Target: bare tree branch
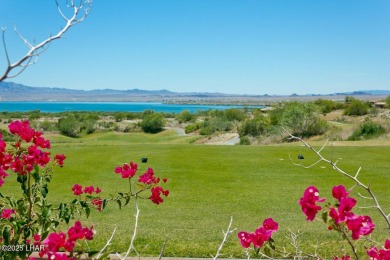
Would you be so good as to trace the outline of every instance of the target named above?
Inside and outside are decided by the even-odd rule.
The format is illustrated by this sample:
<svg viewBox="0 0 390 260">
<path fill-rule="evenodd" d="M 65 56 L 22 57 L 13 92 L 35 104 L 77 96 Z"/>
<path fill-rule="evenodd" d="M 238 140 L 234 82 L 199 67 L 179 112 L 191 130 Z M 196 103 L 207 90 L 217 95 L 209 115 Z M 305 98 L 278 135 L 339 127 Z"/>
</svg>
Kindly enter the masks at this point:
<svg viewBox="0 0 390 260">
<path fill-rule="evenodd" d="M 289 135 L 289 139 L 292 140 L 297 140 L 303 143 L 307 148 L 311 150 L 320 158 L 319 160 L 329 164 L 333 167 L 332 168 L 341 174 L 355 181 L 356 185 L 366 190 L 370 197 L 374 202 L 375 206 L 374 206 L 379 212 L 385 220 L 389 229 L 390 229 L 390 214 L 387 215 L 382 208 L 376 196 L 373 192 L 370 187 L 370 184 L 367 185 L 361 182 L 357 177 L 361 169 L 360 167 L 357 172 L 354 176 L 346 172 L 339 168 L 336 164 L 322 156 L 323 155 L 319 152 L 324 148 L 322 148 L 318 151 L 316 150 L 302 139 L 291 134 L 284 128 L 282 129 Z M 300 165 L 303 167 L 305 166 Z"/>
<path fill-rule="evenodd" d="M 26 45 L 30 49 L 27 53 L 14 63 L 11 63 L 5 39 L 5 32 L 6 28 L 2 28 L 2 36 L 3 46 L 5 54 L 7 61 L 7 67 L 3 73 L 0 77 L 0 82 L 8 78 L 12 78 L 17 76 L 21 74 L 25 69 L 35 63 L 37 59 L 51 42 L 61 38 L 71 27 L 83 21 L 88 15 L 92 6 L 92 0 L 79 0 L 77 5 L 74 0 L 68 2 L 67 7 L 73 10 L 73 14 L 69 17 L 65 16 L 57 0 L 56 1 L 57 8 L 60 15 L 66 22 L 65 26 L 56 34 L 54 36 L 50 35 L 50 36 L 41 42 L 37 44 L 32 44 L 23 37 L 18 31 L 15 26 L 14 28 L 15 32 L 19 37 Z M 31 63 L 31 61 L 34 57 L 34 62 Z M 14 75 L 10 75 L 13 71 Z"/>
<path fill-rule="evenodd" d="M 115 234 L 117 227 L 116 225 L 111 236 L 108 240 L 104 247 L 100 250 L 98 254 L 95 259 L 99 259 L 102 255 L 104 251 L 110 244 Z"/>
<path fill-rule="evenodd" d="M 218 249 L 216 254 L 213 258 L 213 260 L 219 259 L 217 258 L 221 255 L 220 253 L 223 247 L 226 242 L 227 238 L 230 234 L 236 230 L 236 229 L 231 230 L 230 231 L 233 220 L 233 217 L 232 216 L 228 227 L 226 231 L 226 232 L 222 230 L 222 231 L 224 235 L 224 236 L 223 240 Z"/>
<path fill-rule="evenodd" d="M 138 254 L 134 246 L 134 242 L 137 232 L 138 224 L 139 214 L 140 210 L 138 206 L 137 197 L 135 198 L 136 214 L 134 215 L 135 217 L 135 221 L 133 235 L 131 239 L 129 247 L 124 257 L 120 256 L 120 259 L 122 260 L 126 259 L 126 258 L 131 251 L 132 250 L 133 250 Z"/>
</svg>

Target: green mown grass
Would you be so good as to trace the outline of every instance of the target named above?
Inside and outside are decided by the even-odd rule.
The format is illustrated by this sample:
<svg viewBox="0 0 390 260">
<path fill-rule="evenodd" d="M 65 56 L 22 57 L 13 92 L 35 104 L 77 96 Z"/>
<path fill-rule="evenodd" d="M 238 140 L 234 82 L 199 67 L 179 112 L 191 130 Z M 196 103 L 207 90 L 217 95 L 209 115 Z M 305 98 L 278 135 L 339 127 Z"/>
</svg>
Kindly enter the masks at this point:
<svg viewBox="0 0 390 260">
<path fill-rule="evenodd" d="M 70 189 L 76 183 L 83 185 L 96 185 L 102 188 L 102 196 L 126 190 L 129 184 L 113 171 L 114 167 L 130 161 L 139 162 L 139 172 L 143 173 L 148 167 L 152 167 L 158 176 L 169 178 L 166 186 L 171 192 L 162 205 L 156 206 L 148 200 L 142 200 L 139 204 L 141 210 L 136 245 L 138 251 L 142 256 L 157 255 L 166 240 L 165 256 L 208 257 L 215 253 L 222 239 L 222 229 L 226 229 L 232 215 L 234 219 L 233 228 L 238 228 L 229 239 L 223 250 L 226 257 L 245 257 L 244 251 L 237 238 L 237 232 L 243 230 L 252 231 L 262 224 L 263 219 L 273 217 L 279 224 L 280 230 L 273 236 L 278 244 L 283 244 L 292 249 L 285 237 L 291 231 L 302 231 L 301 242 L 304 249 L 313 253 L 315 244 L 319 244 L 318 252 L 328 259 L 344 248 L 348 251 L 348 246 L 340 242 L 340 236 L 335 232 L 328 231 L 326 225 L 322 221 L 307 222 L 297 203 L 307 185 L 315 185 L 320 191 L 320 195 L 331 201 L 331 187 L 342 183 L 349 187 L 353 185 L 351 181 L 332 170 L 328 164 L 318 164 L 309 170 L 292 165 L 288 155 L 295 159 L 299 153 L 306 157 L 301 161 L 308 165 L 317 160 L 315 156 L 297 143 L 283 146 L 212 146 L 188 144 L 190 138 L 176 136 L 170 132 L 163 132 L 157 135 L 105 133 L 79 139 L 73 139 L 68 143 L 66 138 L 54 139 L 52 153 L 65 153 L 67 157 L 64 167 L 56 170 L 50 189 L 50 199 L 55 202 L 69 201 L 74 197 Z M 328 157 L 339 161 L 338 165 L 348 172 L 355 173 L 359 166 L 363 167 L 360 176 L 365 183 L 372 181 L 372 188 L 376 193 L 386 212 L 390 212 L 390 202 L 389 197 L 390 177 L 388 167 L 390 155 L 390 147 L 329 147 L 323 153 Z M 120 211 L 116 204 L 108 205 L 103 212 L 93 212 L 85 223 L 94 224 L 97 231 L 96 237 L 90 246 L 95 249 L 101 249 L 117 224 L 118 230 L 109 251 L 113 252 L 126 250 L 133 231 L 135 205 L 131 203 Z M 371 215 L 377 226 L 373 236 L 382 242 L 390 234 L 374 209 L 356 209 L 358 213 Z M 16 191 L 10 177 L 2 188 L 4 193 Z M 358 197 L 356 189 L 352 195 L 358 199 L 358 206 L 367 206 L 371 203 Z M 140 157 L 148 157 L 149 161 L 145 164 L 140 163 Z"/>
</svg>

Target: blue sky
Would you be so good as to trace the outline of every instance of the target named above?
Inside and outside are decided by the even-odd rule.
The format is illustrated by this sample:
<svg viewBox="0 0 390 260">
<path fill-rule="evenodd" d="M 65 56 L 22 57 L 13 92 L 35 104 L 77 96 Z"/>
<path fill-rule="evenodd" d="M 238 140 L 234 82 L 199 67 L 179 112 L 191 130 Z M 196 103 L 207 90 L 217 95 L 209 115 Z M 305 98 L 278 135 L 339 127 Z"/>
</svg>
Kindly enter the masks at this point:
<svg viewBox="0 0 390 260">
<path fill-rule="evenodd" d="M 41 55 L 38 63 L 30 67 L 20 76 L 10 81 L 32 86 L 61 87 L 73 89 L 131 89 L 136 88 L 150 90 L 166 89 L 178 92 L 218 92 L 240 94 L 322 94 L 367 89 L 390 89 L 390 1 L 384 0 L 170 0 L 95 0 L 89 17 L 82 23 L 75 26 L 60 40 L 52 43 L 49 49 Z M 52 33 L 56 33 L 63 23 L 57 12 L 54 1 L 28 0 L 1 0 L 0 5 L 0 26 L 7 26 L 6 40 L 13 61 L 27 50 L 13 31 L 13 24 L 30 41 L 40 41 Z M 5 65 L 4 53 L 0 52 L 1 72 Z"/>
</svg>

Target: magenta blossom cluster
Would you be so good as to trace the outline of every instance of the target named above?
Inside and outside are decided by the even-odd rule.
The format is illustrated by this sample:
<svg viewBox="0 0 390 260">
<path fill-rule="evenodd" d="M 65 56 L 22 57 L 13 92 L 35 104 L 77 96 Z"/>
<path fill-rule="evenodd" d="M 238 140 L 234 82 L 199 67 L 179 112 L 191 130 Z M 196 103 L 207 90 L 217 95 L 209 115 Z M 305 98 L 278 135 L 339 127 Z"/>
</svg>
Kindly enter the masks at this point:
<svg viewBox="0 0 390 260">
<path fill-rule="evenodd" d="M 128 164 L 126 163 L 122 165 L 124 166 L 119 166 L 115 168 L 115 173 L 120 174 L 121 174 L 122 178 L 126 179 L 128 178 L 132 178 L 136 173 L 138 169 L 138 164 L 136 164 L 132 162 L 131 162 Z"/>
<path fill-rule="evenodd" d="M 390 240 L 386 240 L 385 243 L 384 248 L 379 250 L 375 247 L 370 248 L 367 252 L 368 256 L 370 256 L 370 259 L 381 260 L 389 260 L 390 258 Z"/>
<path fill-rule="evenodd" d="M 83 190 L 83 187 L 82 186 L 78 184 L 74 184 L 74 185 L 72 188 L 73 194 L 77 196 L 84 194 L 88 194 L 91 195 L 94 193 L 99 194 L 102 190 L 98 187 L 94 188 L 94 186 L 86 186 Z M 92 198 L 90 202 L 98 211 L 102 211 L 103 207 L 103 199 L 102 199 L 99 197 L 94 197 L 96 198 Z"/>
<path fill-rule="evenodd" d="M 149 198 L 152 202 L 158 205 L 164 201 L 162 197 L 163 196 L 167 197 L 169 194 L 169 190 L 164 190 L 159 184 L 161 183 L 161 179 L 155 176 L 154 170 L 152 168 L 148 168 L 145 173 L 139 176 L 138 181 L 143 187 L 143 189 L 151 189 L 151 194 Z M 121 174 L 121 178 L 129 179 L 135 176 L 137 172 L 138 168 L 138 164 L 131 162 L 128 164 L 126 163 L 121 166 L 116 167 L 114 171 L 117 174 Z M 162 181 L 164 183 L 168 182 L 165 177 Z"/>
<path fill-rule="evenodd" d="M 74 226 L 70 227 L 67 233 L 61 232 L 58 233 L 54 232 L 48 235 L 48 236 L 43 242 L 44 250 L 39 252 L 40 257 L 47 255 L 49 259 L 62 259 L 66 260 L 71 259 L 77 259 L 75 258 L 69 258 L 67 254 L 63 253 L 60 253 L 60 250 L 64 250 L 67 252 L 72 252 L 76 244 L 80 240 L 92 240 L 95 232 L 92 227 L 83 227 L 80 221 L 76 221 Z M 41 245 L 39 235 L 34 235 L 34 246 Z"/>
<path fill-rule="evenodd" d="M 13 209 L 3 209 L 1 214 L 1 218 L 10 220 L 12 216 L 12 215 L 16 214 L 15 213 Z"/>
<path fill-rule="evenodd" d="M 94 193 L 99 194 L 102 190 L 98 187 L 94 188 L 94 186 L 88 186 L 83 189 L 83 187 L 81 185 L 77 184 L 75 184 L 72 188 L 74 195 L 80 195 L 84 193 L 92 195 L 90 194 Z"/>
<path fill-rule="evenodd" d="M 356 199 L 349 197 L 349 193 L 343 185 L 334 186 L 332 190 L 332 196 L 339 201 L 334 206 L 329 208 L 329 215 L 332 220 L 328 229 L 334 229 L 341 230 L 341 225 L 346 225 L 347 229 L 352 232 L 352 239 L 357 240 L 361 236 L 369 235 L 374 230 L 375 226 L 369 216 L 362 216 L 356 215 L 351 211 L 356 204 Z M 316 215 L 316 214 L 323 208 L 315 203 L 318 202 L 322 202 L 326 199 L 320 199 L 318 188 L 311 186 L 306 189 L 302 198 L 298 202 L 301 206 L 303 213 L 307 216 L 307 220 L 312 221 Z"/>
<path fill-rule="evenodd" d="M 317 188 L 313 186 L 309 186 L 304 192 L 303 196 L 298 202 L 300 205 L 303 212 L 307 217 L 307 220 L 312 221 L 313 221 L 316 215 L 316 214 L 323 208 L 315 203 L 319 202 L 324 202 L 325 200 L 324 198 L 320 198 L 319 196 L 319 192 Z"/>
<path fill-rule="evenodd" d="M 263 244 L 271 239 L 272 234 L 278 230 L 278 223 L 276 222 L 271 218 L 268 218 L 263 221 L 263 225 L 258 228 L 254 232 L 250 233 L 243 231 L 242 231 L 238 233 L 238 237 L 240 240 L 241 244 L 244 248 L 248 248 L 252 243 L 255 248 L 259 248 L 263 246 Z"/>
<path fill-rule="evenodd" d="M 333 187 L 332 192 L 333 197 L 338 200 L 336 207 L 330 207 L 329 215 L 333 221 L 333 226 L 330 227 L 330 229 L 334 228 L 338 228 L 344 222 L 349 230 L 352 231 L 352 239 L 357 240 L 361 236 L 369 235 L 374 230 L 375 226 L 369 216 L 363 216 L 355 215 L 352 210 L 356 204 L 356 199 L 349 197 L 349 193 L 343 185 Z"/>
<path fill-rule="evenodd" d="M 26 120 L 24 121 L 14 121 L 10 123 L 8 127 L 11 134 L 15 135 L 17 139 L 13 146 L 15 150 L 14 152 L 7 151 L 7 145 L 0 132 L 0 186 L 4 185 L 4 179 L 9 175 L 5 172 L 10 169 L 11 170 L 20 175 L 26 175 L 33 171 L 35 166 L 45 167 L 50 161 L 50 153 L 43 150 L 51 148 L 50 142 L 42 137 L 42 132 L 37 131 L 30 127 L 30 123 Z M 57 155 L 53 158 L 58 165 L 62 166 L 65 159 L 65 155 Z M 29 147 L 24 147 L 22 143 L 27 143 Z"/>
</svg>

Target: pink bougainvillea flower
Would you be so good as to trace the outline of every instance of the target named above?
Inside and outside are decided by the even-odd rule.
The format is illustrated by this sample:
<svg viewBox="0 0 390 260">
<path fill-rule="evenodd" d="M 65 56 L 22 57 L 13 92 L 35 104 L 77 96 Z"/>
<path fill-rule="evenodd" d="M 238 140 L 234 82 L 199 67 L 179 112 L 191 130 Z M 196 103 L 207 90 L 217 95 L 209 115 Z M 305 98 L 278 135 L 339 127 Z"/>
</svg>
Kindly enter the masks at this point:
<svg viewBox="0 0 390 260">
<path fill-rule="evenodd" d="M 75 195 L 79 195 L 83 194 L 82 186 L 77 184 L 75 184 L 72 188 L 72 190 L 74 194 Z"/>
<path fill-rule="evenodd" d="M 138 167 L 138 165 L 132 162 L 129 164 L 124 163 L 122 167 L 116 167 L 115 169 L 115 173 L 120 174 L 121 174 L 122 178 L 131 178 L 136 174 Z"/>
<path fill-rule="evenodd" d="M 384 247 L 384 249 L 382 249 L 378 250 L 376 247 L 372 247 L 366 252 L 370 258 L 370 259 L 381 260 L 389 260 L 390 258 L 390 240 L 386 240 Z"/>
<path fill-rule="evenodd" d="M 307 216 L 307 220 L 312 221 L 315 217 L 318 212 L 323 208 L 317 204 L 316 206 L 316 202 L 323 202 L 326 200 L 323 198 L 319 198 L 319 192 L 317 188 L 313 186 L 309 186 L 305 191 L 302 198 L 298 201 L 304 214 Z"/>
<path fill-rule="evenodd" d="M 66 234 L 62 232 L 59 233 L 52 233 L 44 240 L 44 244 L 49 251 L 54 253 L 59 251 L 62 246 L 63 248 L 66 242 Z"/>
<path fill-rule="evenodd" d="M 379 256 L 379 252 L 377 248 L 375 247 L 371 247 L 370 249 L 366 251 L 367 255 L 371 258 L 369 259 L 382 260 L 382 257 Z"/>
<path fill-rule="evenodd" d="M 250 245 L 252 241 L 251 236 L 252 235 L 244 231 L 238 233 L 238 237 L 240 240 L 241 244 L 244 248 L 248 248 Z"/>
<path fill-rule="evenodd" d="M 3 170 L 0 166 L 0 188 L 4 183 L 4 179 L 9 176 L 4 170 L 3 172 Z"/>
<path fill-rule="evenodd" d="M 146 184 L 150 184 L 154 183 L 155 184 L 159 183 L 160 179 L 155 177 L 154 174 L 154 172 L 152 168 L 148 168 L 146 172 L 142 175 L 139 176 L 139 180 L 138 181 Z"/>
<path fill-rule="evenodd" d="M 271 238 L 272 234 L 278 230 L 278 223 L 273 220 L 272 218 L 268 218 L 263 221 L 263 225 L 256 229 L 254 233 L 250 233 L 243 231 L 242 231 L 238 233 L 238 237 L 241 243 L 241 244 L 244 248 L 248 248 L 252 243 L 255 248 L 260 248 L 266 242 Z"/>
<path fill-rule="evenodd" d="M 63 167 L 64 163 L 64 161 L 66 158 L 67 157 L 63 154 L 56 154 L 54 158 L 54 159 L 60 167 Z"/>
<path fill-rule="evenodd" d="M 50 149 L 51 147 L 50 142 L 49 140 L 45 140 L 42 136 L 43 133 L 38 131 L 37 130 L 34 134 L 33 139 L 33 143 L 38 146 L 42 148 L 45 148 Z"/>
<path fill-rule="evenodd" d="M 251 234 L 251 240 L 255 248 L 260 248 L 264 243 L 270 239 L 273 231 L 272 230 L 268 230 L 263 226 L 262 226 L 255 230 L 255 232 Z"/>
<path fill-rule="evenodd" d="M 88 194 L 92 194 L 95 190 L 93 186 L 89 186 L 84 188 L 83 192 Z"/>
<path fill-rule="evenodd" d="M 1 214 L 1 218 L 10 220 L 12 216 L 10 215 L 15 214 L 14 210 L 12 209 L 3 209 Z"/>
<path fill-rule="evenodd" d="M 338 185 L 340 186 L 334 186 L 332 190 L 332 196 L 336 199 L 340 201 L 340 199 L 348 197 L 349 193 L 343 185 Z"/>
<path fill-rule="evenodd" d="M 100 189 L 102 188 L 97 187 L 96 186 L 95 193 L 99 194 L 102 190 Z"/>
<path fill-rule="evenodd" d="M 96 207 L 98 211 L 102 211 L 103 207 L 103 200 L 100 198 L 96 198 L 92 200 L 91 203 Z"/>
<path fill-rule="evenodd" d="M 169 194 L 169 190 L 164 190 L 162 187 L 158 186 L 156 187 L 152 187 L 151 190 L 152 193 L 150 197 L 149 198 L 152 202 L 158 205 L 159 204 L 163 202 L 163 200 L 161 196 L 161 194 L 165 196 L 166 198 Z"/>
<path fill-rule="evenodd" d="M 263 227 L 267 230 L 269 230 L 273 232 L 278 230 L 278 223 L 276 222 L 271 218 L 268 218 L 263 221 Z"/>
<path fill-rule="evenodd" d="M 22 122 L 21 122 L 17 120 L 10 123 L 8 127 L 11 134 L 17 135 L 18 136 L 23 140 L 27 142 L 30 142 L 34 136 L 35 135 L 35 131 L 31 128 L 30 127 L 30 123 L 26 120 Z"/>
<path fill-rule="evenodd" d="M 348 229 L 352 231 L 352 239 L 357 240 L 361 236 L 369 235 L 374 230 L 375 226 L 372 222 L 371 218 L 368 216 L 354 216 L 346 221 L 347 227 Z"/>
</svg>

